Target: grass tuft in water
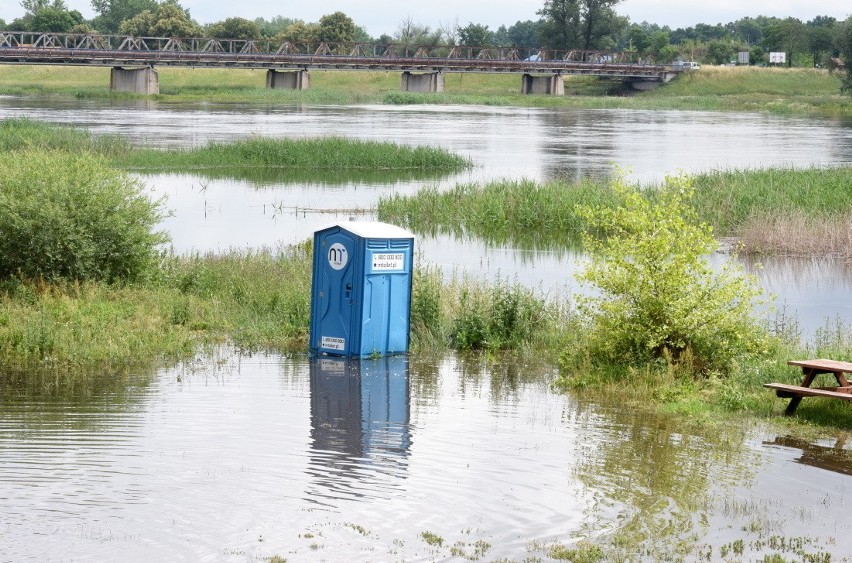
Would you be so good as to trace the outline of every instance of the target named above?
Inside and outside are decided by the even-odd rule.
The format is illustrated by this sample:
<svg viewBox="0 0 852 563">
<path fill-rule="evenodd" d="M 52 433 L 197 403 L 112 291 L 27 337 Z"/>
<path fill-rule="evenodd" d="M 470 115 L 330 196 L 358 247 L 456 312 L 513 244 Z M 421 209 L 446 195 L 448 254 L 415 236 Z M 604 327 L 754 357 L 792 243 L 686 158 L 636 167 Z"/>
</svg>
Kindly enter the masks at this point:
<svg viewBox="0 0 852 563">
<path fill-rule="evenodd" d="M 202 167 L 229 168 L 254 167 L 314 170 L 399 170 L 404 169 L 459 170 L 471 164 L 468 160 L 435 147 L 413 147 L 383 142 L 355 140 L 333 137 L 313 139 L 283 139 L 253 138 L 226 143 L 212 143 L 203 147 L 186 150 L 171 150 L 137 149 L 115 163 L 128 168 L 186 170 Z"/>
<path fill-rule="evenodd" d="M 691 201 L 700 219 L 713 226 L 716 236 L 738 237 L 743 245 L 742 252 L 801 254 L 852 254 L 852 166 L 830 169 L 786 169 L 740 170 L 702 174 L 694 177 L 695 193 Z M 509 243 L 524 248 L 577 247 L 586 222 L 576 213 L 577 205 L 596 206 L 612 206 L 618 200 L 608 181 L 584 180 L 580 182 L 553 181 L 542 183 L 526 180 L 504 180 L 481 185 L 464 184 L 445 191 L 427 187 L 412 195 L 395 194 L 380 199 L 377 212 L 383 220 L 404 224 L 416 232 L 431 235 L 473 236 L 495 244 Z M 654 198 L 659 191 L 655 185 L 643 190 L 647 197 Z"/>
<path fill-rule="evenodd" d="M 0 148 L 5 152 L 31 148 L 77 153 L 88 152 L 103 156 L 115 167 L 151 172 L 164 170 L 201 172 L 208 171 L 214 175 L 244 175 L 275 179 L 292 172 L 336 174 L 349 173 L 386 176 L 389 171 L 413 171 L 418 178 L 424 173 L 451 172 L 470 166 L 469 160 L 437 147 L 400 145 L 393 143 L 336 138 L 292 139 L 251 138 L 225 143 L 212 143 L 207 146 L 184 150 L 135 148 L 125 139 L 115 136 L 95 136 L 81 129 L 38 122 L 28 119 L 0 120 Z"/>
<path fill-rule="evenodd" d="M 447 191 L 426 188 L 411 196 L 395 194 L 381 198 L 378 204 L 378 214 L 382 220 L 403 223 L 416 232 L 433 235 L 441 233 L 459 236 L 471 235 L 496 244 L 510 243 L 524 247 L 578 246 L 586 222 L 575 212 L 578 204 L 615 204 L 617 199 L 612 189 L 605 183 L 586 181 L 574 184 L 557 181 L 541 183 L 528 180 L 491 182 L 483 186 L 472 184 L 459 185 Z"/>
</svg>

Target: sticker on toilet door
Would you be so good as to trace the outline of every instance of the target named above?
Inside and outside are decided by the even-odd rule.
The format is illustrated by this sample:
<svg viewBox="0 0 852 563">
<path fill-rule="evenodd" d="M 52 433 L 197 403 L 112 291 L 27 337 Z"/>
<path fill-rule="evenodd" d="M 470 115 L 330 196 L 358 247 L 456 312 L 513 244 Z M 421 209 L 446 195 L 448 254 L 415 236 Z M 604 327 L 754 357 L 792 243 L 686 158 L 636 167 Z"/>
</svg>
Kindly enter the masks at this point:
<svg viewBox="0 0 852 563">
<path fill-rule="evenodd" d="M 332 269 L 337 270 L 342 270 L 348 262 L 348 252 L 345 246 L 340 243 L 333 243 L 328 251 L 328 261 Z"/>
</svg>

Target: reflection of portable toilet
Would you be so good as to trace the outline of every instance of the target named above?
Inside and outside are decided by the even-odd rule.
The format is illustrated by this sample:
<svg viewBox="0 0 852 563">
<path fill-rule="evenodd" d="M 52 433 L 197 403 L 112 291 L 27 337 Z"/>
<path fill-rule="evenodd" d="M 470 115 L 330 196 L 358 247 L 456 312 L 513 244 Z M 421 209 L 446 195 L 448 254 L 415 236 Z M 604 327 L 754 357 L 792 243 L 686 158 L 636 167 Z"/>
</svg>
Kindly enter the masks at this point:
<svg viewBox="0 0 852 563">
<path fill-rule="evenodd" d="M 366 356 L 408 352 L 413 261 L 413 234 L 401 228 L 386 223 L 350 221 L 339 223 L 314 233 L 313 271 L 310 334 L 310 349 L 313 353 L 346 356 Z"/>
<path fill-rule="evenodd" d="M 410 421 L 408 359 L 404 356 L 391 356 L 376 359 L 364 358 L 316 357 L 310 360 L 311 434 L 314 449 L 320 452 L 326 461 L 333 461 L 331 454 L 356 457 L 363 463 L 365 457 L 382 458 L 385 465 L 394 461 L 387 456 L 403 458 L 408 455 L 411 441 L 409 427 Z"/>
</svg>

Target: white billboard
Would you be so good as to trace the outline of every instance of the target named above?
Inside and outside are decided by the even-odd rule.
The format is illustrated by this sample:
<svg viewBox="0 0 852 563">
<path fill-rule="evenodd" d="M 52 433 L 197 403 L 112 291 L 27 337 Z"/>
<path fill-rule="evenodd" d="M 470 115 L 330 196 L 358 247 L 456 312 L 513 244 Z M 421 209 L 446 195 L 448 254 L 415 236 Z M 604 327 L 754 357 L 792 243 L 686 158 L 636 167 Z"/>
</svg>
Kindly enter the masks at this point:
<svg viewBox="0 0 852 563">
<path fill-rule="evenodd" d="M 769 52 L 769 60 L 770 64 L 786 64 L 786 52 Z"/>
</svg>

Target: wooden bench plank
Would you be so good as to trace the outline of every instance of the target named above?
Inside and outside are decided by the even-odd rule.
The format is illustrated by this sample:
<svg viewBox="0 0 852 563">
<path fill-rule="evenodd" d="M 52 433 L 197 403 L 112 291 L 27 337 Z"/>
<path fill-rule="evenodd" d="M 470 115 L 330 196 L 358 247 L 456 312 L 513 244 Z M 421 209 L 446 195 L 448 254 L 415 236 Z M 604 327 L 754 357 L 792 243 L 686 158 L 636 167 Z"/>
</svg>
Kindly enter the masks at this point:
<svg viewBox="0 0 852 563">
<path fill-rule="evenodd" d="M 774 389 L 778 392 L 783 392 L 785 397 L 790 397 L 795 396 L 799 397 L 810 396 L 827 397 L 845 400 L 852 400 L 852 390 L 846 391 L 835 391 L 824 388 L 813 388 L 794 385 L 775 383 L 766 383 L 763 387 Z"/>
</svg>

